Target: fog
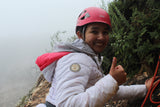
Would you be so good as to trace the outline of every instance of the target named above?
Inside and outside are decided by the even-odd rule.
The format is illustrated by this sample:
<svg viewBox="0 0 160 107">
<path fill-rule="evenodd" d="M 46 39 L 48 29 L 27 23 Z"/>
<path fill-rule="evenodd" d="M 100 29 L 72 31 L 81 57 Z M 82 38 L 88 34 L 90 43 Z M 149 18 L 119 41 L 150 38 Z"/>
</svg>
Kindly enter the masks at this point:
<svg viewBox="0 0 160 107">
<path fill-rule="evenodd" d="M 75 26 L 77 17 L 82 10 L 87 7 L 94 6 L 98 6 L 101 4 L 100 0 L 55 0 L 6 0 L 0 0 L 0 100 L 0 107 L 14 107 L 20 98 L 27 94 L 34 85 L 40 73 L 35 63 L 36 58 L 40 55 L 51 49 L 50 42 L 51 41 L 50 37 L 54 35 L 57 31 L 68 31 L 64 38 L 68 38 L 74 35 Z"/>
</svg>

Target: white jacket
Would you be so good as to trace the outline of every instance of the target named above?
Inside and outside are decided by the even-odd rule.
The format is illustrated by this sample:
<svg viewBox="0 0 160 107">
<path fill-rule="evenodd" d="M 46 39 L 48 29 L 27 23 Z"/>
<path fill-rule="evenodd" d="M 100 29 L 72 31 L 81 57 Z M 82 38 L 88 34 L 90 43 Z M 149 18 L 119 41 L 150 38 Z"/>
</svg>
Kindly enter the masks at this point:
<svg viewBox="0 0 160 107">
<path fill-rule="evenodd" d="M 144 85 L 140 85 L 122 86 L 118 86 L 118 85 L 115 79 L 110 75 L 109 74 L 105 76 L 102 73 L 99 66 L 98 58 L 95 58 L 96 56 L 93 58 L 96 60 L 92 60 L 94 59 L 88 55 L 84 53 L 70 53 L 60 58 L 57 62 L 53 62 L 53 66 L 51 63 L 48 68 L 53 68 L 54 65 L 54 75 L 51 88 L 50 87 L 49 93 L 46 99 L 46 101 L 50 102 L 51 103 L 57 107 L 103 107 L 110 99 L 114 100 L 125 99 L 123 98 L 129 99 L 133 99 L 138 97 L 142 97 L 145 95 L 146 91 L 146 86 Z M 75 71 L 71 68 L 73 64 L 77 64 L 76 68 L 77 67 Z M 36 107 L 44 107 L 46 106 L 41 104 Z M 45 70 L 48 70 L 47 67 Z"/>
</svg>

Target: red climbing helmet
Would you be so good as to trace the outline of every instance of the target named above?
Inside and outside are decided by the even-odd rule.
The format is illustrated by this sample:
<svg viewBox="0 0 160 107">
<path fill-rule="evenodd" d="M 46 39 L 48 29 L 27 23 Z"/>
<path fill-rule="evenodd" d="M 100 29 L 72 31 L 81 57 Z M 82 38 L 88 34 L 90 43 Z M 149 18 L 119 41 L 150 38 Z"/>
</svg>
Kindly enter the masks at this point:
<svg viewBox="0 0 160 107">
<path fill-rule="evenodd" d="M 110 18 L 107 12 L 104 10 L 100 8 L 96 7 L 91 7 L 84 9 L 84 11 L 80 14 L 78 18 L 76 27 L 85 25 L 90 23 L 97 22 L 101 22 L 106 24 L 109 25 L 110 29 L 111 27 L 111 23 Z"/>
</svg>

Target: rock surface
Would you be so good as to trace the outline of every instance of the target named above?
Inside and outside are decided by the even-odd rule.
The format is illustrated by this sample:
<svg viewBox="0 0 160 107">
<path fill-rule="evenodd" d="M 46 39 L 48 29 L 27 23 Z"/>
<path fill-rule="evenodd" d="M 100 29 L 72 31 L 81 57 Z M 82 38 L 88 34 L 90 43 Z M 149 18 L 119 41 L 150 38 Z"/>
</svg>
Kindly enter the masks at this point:
<svg viewBox="0 0 160 107">
<path fill-rule="evenodd" d="M 49 89 L 51 85 L 49 82 L 47 82 L 43 76 L 42 74 L 38 79 L 38 80 L 35 87 L 33 87 L 33 88 L 29 93 L 28 95 L 24 96 L 21 100 L 17 105 L 17 107 L 34 107 L 40 103 L 45 103 L 45 99 L 49 91 Z"/>
</svg>

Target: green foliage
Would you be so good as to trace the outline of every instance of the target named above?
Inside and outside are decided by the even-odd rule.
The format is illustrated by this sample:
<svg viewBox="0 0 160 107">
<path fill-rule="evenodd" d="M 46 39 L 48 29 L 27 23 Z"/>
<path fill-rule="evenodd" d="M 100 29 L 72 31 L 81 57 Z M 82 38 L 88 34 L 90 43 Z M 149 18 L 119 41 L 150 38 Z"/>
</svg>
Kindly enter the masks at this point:
<svg viewBox="0 0 160 107">
<path fill-rule="evenodd" d="M 22 97 L 16 105 L 16 107 L 26 107 L 27 102 L 28 102 L 30 97 L 32 94 L 32 92 L 35 87 L 33 87 L 29 92 L 28 94 Z"/>
<path fill-rule="evenodd" d="M 140 70 L 140 69 L 144 64 L 148 68 L 144 68 L 143 71 L 147 71 L 149 74 L 153 74 L 158 58 L 159 53 L 160 55 L 160 9 L 159 4 L 160 6 L 160 1 L 158 0 L 116 0 L 112 2 L 109 5 L 108 11 L 111 17 L 112 27 L 112 32 L 110 35 L 110 45 L 112 49 L 110 52 L 115 54 L 114 55 L 118 58 L 118 63 L 122 65 L 125 69 L 128 74 L 134 74 Z M 106 58 L 112 57 L 114 56 L 109 56 L 109 54 L 105 54 Z"/>
<path fill-rule="evenodd" d="M 50 44 L 52 49 L 50 50 L 53 50 L 54 46 L 55 43 L 58 42 L 62 42 L 63 41 L 61 37 L 60 39 L 60 35 L 62 34 L 65 34 L 67 32 L 65 31 L 58 31 L 54 34 L 53 35 L 52 37 L 51 35 L 51 40 Z"/>
<path fill-rule="evenodd" d="M 51 50 L 48 51 L 48 50 L 45 51 L 50 52 L 54 50 L 54 45 L 59 42 L 65 42 L 63 41 L 71 42 L 77 38 L 77 36 L 73 36 L 69 38 L 70 37 L 66 38 L 68 37 L 64 38 L 64 36 L 66 36 L 67 31 L 57 31 L 57 32 L 52 35 L 54 36 L 51 36 L 50 47 L 51 45 Z"/>
</svg>

